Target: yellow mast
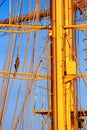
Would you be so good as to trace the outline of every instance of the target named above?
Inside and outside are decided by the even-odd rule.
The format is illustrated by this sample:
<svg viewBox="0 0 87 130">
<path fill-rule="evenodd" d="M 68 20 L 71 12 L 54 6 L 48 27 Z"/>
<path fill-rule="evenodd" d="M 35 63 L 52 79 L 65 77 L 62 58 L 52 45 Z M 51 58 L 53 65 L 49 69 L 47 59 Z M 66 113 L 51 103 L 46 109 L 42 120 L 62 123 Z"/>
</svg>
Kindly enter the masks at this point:
<svg viewBox="0 0 87 130">
<path fill-rule="evenodd" d="M 76 64 L 75 53 L 76 55 L 75 49 L 75 45 L 76 43 L 74 42 L 75 30 L 73 34 L 73 29 L 82 29 L 86 27 L 86 23 L 85 25 L 73 25 L 73 20 L 75 20 L 73 13 L 74 9 L 78 8 L 78 6 L 80 6 L 81 5 L 80 2 L 77 2 L 69 0 L 65 1 L 61 0 L 56 0 L 56 42 L 57 64 L 56 62 L 57 66 L 57 104 L 56 104 L 58 107 L 58 130 L 77 130 L 78 128 L 78 114 L 77 107 L 76 94 L 75 96 L 76 90 L 76 85 L 74 77 L 70 80 L 69 77 L 70 79 L 69 75 L 76 75 Z M 67 81 L 69 81 L 64 84 L 63 79 L 64 76 L 64 81 L 66 76 L 68 76 Z M 84 5 L 83 6 L 82 4 L 82 8 L 84 8 Z M 62 22 L 64 21 L 65 23 Z M 72 115 L 73 112 L 73 117 Z M 85 6 L 87 6 L 86 4 Z M 75 7 L 76 5 L 76 8 Z M 66 27 L 68 28 L 65 28 Z"/>
<path fill-rule="evenodd" d="M 52 100 L 53 104 L 52 107 L 53 105 L 52 109 L 53 109 L 52 113 L 53 119 L 53 130 L 65 130 L 65 108 L 64 97 L 64 93 L 63 76 L 63 61 L 62 57 L 63 53 L 63 24 L 64 19 L 63 18 L 63 0 L 59 1 L 61 0 L 52 0 L 51 4 L 52 8 L 52 80 L 53 96 Z"/>
<path fill-rule="evenodd" d="M 63 32 L 64 18 L 63 14 L 64 10 L 63 9 L 64 5 L 63 0 L 56 0 L 56 45 L 57 61 L 57 98 L 58 112 L 58 116 L 57 114 L 58 118 L 58 130 L 65 130 L 66 126 L 65 125 L 65 110 L 64 95 L 64 91 L 63 76 L 63 58 L 62 60 L 63 56 L 63 41 L 64 43 L 63 36 Z"/>
<path fill-rule="evenodd" d="M 76 125 L 73 124 L 71 120 L 71 109 L 73 112 L 76 107 L 76 105 L 74 101 L 75 86 L 73 85 L 75 85 L 74 80 L 71 80 L 71 81 L 65 84 L 65 92 L 66 96 L 65 94 L 66 106 L 66 126 L 67 130 L 72 130 L 77 129 Z M 73 56 L 72 51 L 73 53 L 74 49 L 73 47 L 75 43 L 74 44 L 73 37 L 73 30 L 66 30 L 64 36 L 65 34 L 65 53 L 66 51 L 65 61 L 66 71 L 65 69 L 66 75 L 72 74 L 76 74 L 76 64 L 74 59 Z M 73 24 L 73 5 L 74 7 L 73 1 L 71 1 L 67 0 L 66 2 L 65 0 L 65 26 L 68 26 Z"/>
<path fill-rule="evenodd" d="M 51 26 L 54 27 L 55 25 L 54 31 L 53 28 L 52 28 L 53 34 L 52 32 L 53 36 L 55 38 L 55 42 L 53 38 L 53 44 L 55 44 L 56 49 L 55 52 L 55 59 L 52 60 L 57 63 L 54 64 L 56 64 L 55 68 L 53 67 L 56 70 L 54 70 L 56 77 L 51 77 L 56 80 L 54 80 L 56 84 L 53 84 L 54 89 L 53 94 L 53 114 L 53 130 L 74 130 L 74 124 L 71 128 L 71 104 L 72 106 L 72 110 L 73 112 L 75 107 L 74 104 L 74 99 L 73 95 L 71 98 L 71 90 L 73 93 L 74 89 L 74 82 L 73 80 L 68 83 L 65 83 L 64 85 L 64 76 L 70 74 L 76 74 L 76 64 L 74 60 L 73 61 L 72 50 L 70 50 L 70 45 L 72 49 L 73 47 L 73 35 L 72 30 L 64 30 L 64 23 L 66 27 L 72 25 L 72 16 L 73 18 L 72 11 L 72 4 L 74 4 L 70 1 L 56 0 L 52 5 L 53 6 L 55 6 L 54 12 L 55 12 L 55 8 L 56 9 L 56 13 L 53 14 L 55 15 L 54 16 L 52 20 L 54 26 Z M 67 37 L 70 37 L 70 41 L 67 41 Z M 71 83 L 72 85 L 73 88 L 71 88 Z M 55 115 L 55 111 L 56 113 L 56 118 Z M 65 14 L 65 18 L 64 20 L 64 16 Z M 65 24 L 64 22 L 65 20 Z M 55 105 L 56 103 L 56 107 Z M 55 17 L 57 18 L 54 18 Z M 68 43 L 69 42 L 71 43 Z"/>
<path fill-rule="evenodd" d="M 54 0 L 49 1 L 52 3 L 50 3 L 51 7 L 51 12 L 52 26 L 52 38 L 51 53 L 52 57 L 51 64 L 52 68 L 51 66 L 51 76 L 52 74 L 51 79 L 51 90 L 53 95 L 52 96 L 52 122 L 53 122 L 52 126 L 53 130 L 57 130 L 58 128 L 58 116 L 57 112 L 58 114 L 57 109 L 58 109 L 57 102 L 57 86 L 56 79 L 57 81 L 56 70 L 56 66 L 57 68 L 56 61 L 56 30 L 55 32 L 56 28 L 56 1 Z"/>
</svg>

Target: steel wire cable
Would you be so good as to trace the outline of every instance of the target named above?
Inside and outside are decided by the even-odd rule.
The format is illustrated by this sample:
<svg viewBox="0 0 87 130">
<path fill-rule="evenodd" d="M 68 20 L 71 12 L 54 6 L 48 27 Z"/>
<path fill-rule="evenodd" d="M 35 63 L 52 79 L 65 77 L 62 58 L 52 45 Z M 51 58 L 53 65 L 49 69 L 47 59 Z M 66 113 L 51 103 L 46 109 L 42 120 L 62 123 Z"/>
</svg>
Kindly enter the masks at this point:
<svg viewBox="0 0 87 130">
<path fill-rule="evenodd" d="M 4 0 L 0 3 L 0 7 L 7 1 L 5 0 Z"/>
</svg>

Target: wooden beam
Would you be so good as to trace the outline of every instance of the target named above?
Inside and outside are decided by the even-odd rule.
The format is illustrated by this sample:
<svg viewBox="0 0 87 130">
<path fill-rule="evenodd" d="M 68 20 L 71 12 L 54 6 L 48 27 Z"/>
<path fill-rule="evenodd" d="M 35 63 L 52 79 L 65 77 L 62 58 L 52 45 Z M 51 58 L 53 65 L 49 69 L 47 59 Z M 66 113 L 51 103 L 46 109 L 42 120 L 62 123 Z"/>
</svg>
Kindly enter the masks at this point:
<svg viewBox="0 0 87 130">
<path fill-rule="evenodd" d="M 2 20 L 0 20 L 0 24 L 8 24 L 9 22 L 9 20 L 11 24 L 24 22 L 29 21 L 35 19 L 36 19 L 36 13 L 28 13 L 28 14 L 21 16 L 8 19 Z M 50 10 L 48 9 L 46 10 L 41 11 L 39 15 L 39 19 L 43 19 L 41 18 L 46 17 L 50 16 Z"/>
<path fill-rule="evenodd" d="M 11 24 L 24 22 L 29 21 L 35 19 L 36 19 L 36 14 L 34 13 L 29 13 L 27 14 L 22 16 L 16 17 L 10 19 L 8 18 L 4 20 L 0 20 L 0 24 L 8 24 L 10 20 L 10 22 Z M 39 15 L 39 19 L 43 19 L 41 18 L 50 16 L 50 9 L 45 10 L 41 11 Z M 77 7 L 78 10 L 78 7 L 83 8 L 87 7 L 87 1 L 83 0 L 79 1 L 81 2 L 75 2 L 75 6 Z"/>
<path fill-rule="evenodd" d="M 81 0 L 80 2 L 76 2 L 78 6 L 78 7 L 83 8 L 87 7 L 87 1 L 85 0 Z"/>
</svg>

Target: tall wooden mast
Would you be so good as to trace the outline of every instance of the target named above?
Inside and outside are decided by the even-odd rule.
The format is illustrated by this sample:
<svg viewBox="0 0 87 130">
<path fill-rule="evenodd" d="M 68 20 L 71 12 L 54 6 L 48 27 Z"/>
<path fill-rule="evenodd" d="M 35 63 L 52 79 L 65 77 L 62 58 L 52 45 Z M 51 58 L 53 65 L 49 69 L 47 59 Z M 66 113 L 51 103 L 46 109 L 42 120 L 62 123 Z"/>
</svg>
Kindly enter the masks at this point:
<svg viewBox="0 0 87 130">
<path fill-rule="evenodd" d="M 51 53 L 52 57 L 51 70 L 51 76 L 52 74 L 51 79 L 51 89 L 53 94 L 52 97 L 52 119 L 53 125 L 52 123 L 53 130 L 58 129 L 58 113 L 57 98 L 57 66 L 56 51 L 56 1 L 52 0 L 51 1 L 51 12 L 52 26 L 52 38 Z"/>
<path fill-rule="evenodd" d="M 53 57 L 52 62 L 53 62 L 52 67 L 53 71 L 52 75 L 52 79 L 53 95 L 53 112 L 52 110 L 53 116 L 53 130 L 58 130 L 56 129 L 60 130 L 58 129 L 63 130 L 65 130 L 65 110 L 64 97 L 64 93 L 63 76 L 63 70 L 64 72 L 63 65 L 63 58 L 62 60 L 63 52 L 63 41 L 64 43 L 63 34 L 63 26 L 64 22 L 63 9 L 63 0 L 59 1 L 61 0 L 55 0 L 55 2 L 52 0 L 52 39 L 53 37 L 52 42 L 52 59 Z"/>
</svg>

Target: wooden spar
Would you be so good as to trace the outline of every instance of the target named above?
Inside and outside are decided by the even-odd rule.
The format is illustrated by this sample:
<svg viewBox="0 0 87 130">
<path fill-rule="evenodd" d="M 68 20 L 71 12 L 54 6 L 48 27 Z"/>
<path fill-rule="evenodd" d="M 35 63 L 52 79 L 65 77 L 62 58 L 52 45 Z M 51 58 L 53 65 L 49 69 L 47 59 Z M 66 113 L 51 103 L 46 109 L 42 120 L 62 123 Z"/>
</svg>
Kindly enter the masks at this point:
<svg viewBox="0 0 87 130">
<path fill-rule="evenodd" d="M 34 13 L 29 13 L 27 14 L 22 16 L 16 17 L 14 17 L 9 20 L 9 18 L 8 18 L 4 20 L 0 20 L 0 24 L 8 24 L 10 20 L 10 22 L 11 24 L 16 23 L 25 22 L 31 20 L 36 19 L 36 14 Z M 45 10 L 41 11 L 40 10 L 39 19 L 42 19 L 44 17 L 50 16 L 50 9 Z M 84 0 L 83 1 L 77 2 L 75 2 L 75 6 L 80 6 L 78 7 L 83 8 L 87 7 L 87 2 L 84 2 Z"/>
<path fill-rule="evenodd" d="M 56 59 L 56 1 L 55 0 L 51 0 L 51 12 L 52 26 L 52 37 L 51 52 L 51 57 L 52 55 L 51 64 L 51 76 L 52 74 L 51 79 L 51 92 L 53 93 L 52 98 L 52 123 L 53 121 L 52 126 L 53 129 L 51 130 L 57 130 L 58 128 L 58 118 L 57 114 L 58 116 L 57 112 L 58 108 L 57 103 L 57 81 L 56 77 L 57 79 L 56 65 L 57 67 L 56 62 L 57 62 Z"/>
<path fill-rule="evenodd" d="M 16 17 L 10 19 L 1 20 L 0 19 L 0 24 L 8 24 L 9 22 L 9 20 L 10 20 L 11 25 L 12 24 L 16 23 L 25 22 L 31 20 L 36 19 L 36 14 L 34 13 L 29 13 L 27 14 L 22 16 Z M 39 15 L 39 19 L 42 19 L 44 17 L 50 16 L 50 10 L 49 9 L 41 11 Z"/>
<path fill-rule="evenodd" d="M 78 7 L 83 8 L 87 7 L 87 1 L 86 0 L 82 0 L 79 2 L 75 2 L 75 5 Z"/>
</svg>

